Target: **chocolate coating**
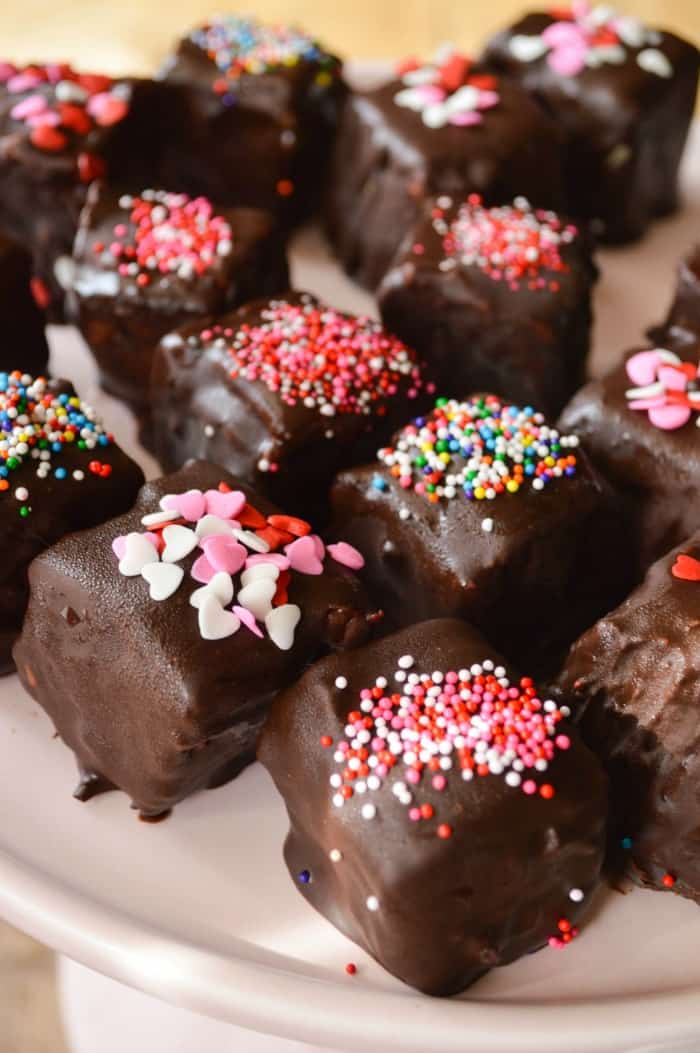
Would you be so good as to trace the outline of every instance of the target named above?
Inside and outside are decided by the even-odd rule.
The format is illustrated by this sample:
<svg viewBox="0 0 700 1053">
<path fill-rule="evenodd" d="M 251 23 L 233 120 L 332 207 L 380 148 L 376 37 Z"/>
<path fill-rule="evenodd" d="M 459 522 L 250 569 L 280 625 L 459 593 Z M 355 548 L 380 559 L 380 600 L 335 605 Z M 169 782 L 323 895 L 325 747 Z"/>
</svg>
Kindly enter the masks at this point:
<svg viewBox="0 0 700 1053">
<path fill-rule="evenodd" d="M 653 46 L 624 47 L 621 60 L 585 66 L 579 74 L 561 74 L 551 67 L 549 53 L 528 61 L 521 60 L 512 52 L 514 38 L 530 37 L 537 38 L 558 19 L 552 14 L 530 13 L 493 38 L 486 47 L 483 62 L 523 87 L 559 125 L 566 137 L 565 172 L 569 213 L 594 222 L 595 233 L 608 242 L 626 242 L 640 237 L 653 218 L 674 211 L 678 202 L 678 169 L 695 103 L 700 61 L 696 46 L 669 33 L 660 33 Z M 636 58 L 644 50 L 658 51 L 671 66 L 671 75 L 659 75 L 641 67 Z"/>
<path fill-rule="evenodd" d="M 242 208 L 213 209 L 232 227 L 231 252 L 217 256 L 201 273 L 149 272 L 149 283 L 141 286 L 137 277 L 118 273 L 126 257 L 111 253 L 115 225 L 127 229 L 118 241 L 133 249 L 136 225 L 131 219 L 131 210 L 119 206 L 124 193 L 95 182 L 91 187 L 81 216 L 74 252 L 75 267 L 71 285 L 72 312 L 97 361 L 103 389 L 127 401 L 143 415 L 149 404 L 148 388 L 155 349 L 162 336 L 195 318 L 228 310 L 255 297 L 285 289 L 289 281 L 284 245 L 271 215 L 257 210 Z M 96 243 L 104 248 L 96 253 Z"/>
<path fill-rule="evenodd" d="M 611 782 L 610 844 L 612 860 L 643 886 L 661 890 L 672 888 L 674 892 L 700 903 L 700 739 L 698 734 L 697 703 L 700 675 L 700 580 L 681 580 L 671 573 L 680 553 L 696 561 L 700 556 L 700 534 L 696 534 L 652 566 L 641 586 L 620 606 L 591 628 L 573 647 L 560 678 L 560 687 L 585 707 L 579 724 L 585 741 L 602 760 Z M 622 839 L 631 839 L 631 847 L 621 845 Z"/>
<path fill-rule="evenodd" d="M 700 341 L 700 244 L 678 263 L 675 297 L 665 322 L 649 331 L 649 337 L 657 344 L 674 347 Z"/>
<path fill-rule="evenodd" d="M 2 337 L 0 348 L 0 371 L 10 371 L 18 367 L 25 373 L 35 376 L 46 374 L 49 351 L 44 328 L 44 316 L 34 299 L 31 292 L 32 262 L 31 256 L 20 244 L 0 235 L 0 330 Z"/>
<path fill-rule="evenodd" d="M 510 201 L 520 193 L 534 204 L 558 209 L 564 203 L 558 131 L 541 110 L 517 87 L 501 80 L 497 85 L 501 102 L 485 113 L 481 126 L 428 128 L 419 113 L 396 104 L 395 97 L 403 88 L 401 81 L 393 81 L 377 89 L 351 94 L 343 110 L 332 165 L 331 182 L 325 217 L 329 238 L 346 271 L 368 288 L 376 288 L 391 263 L 406 233 L 415 226 L 426 197 L 444 194 L 460 197 L 472 192 L 481 194 L 489 205 Z"/>
<path fill-rule="evenodd" d="M 515 289 L 507 279 L 494 280 L 478 263 L 461 263 L 459 255 L 445 250 L 444 232 L 458 217 L 462 199 L 430 199 L 418 224 L 409 234 L 377 292 L 383 323 L 418 352 L 439 378 L 440 389 L 464 394 L 476 390 L 490 390 L 520 405 L 531 405 L 554 417 L 583 382 L 590 341 L 592 287 L 597 276 L 587 238 L 579 234 L 561 248 L 562 270 L 537 269 L 542 288 L 523 276 Z"/>
<path fill-rule="evenodd" d="M 324 516 L 327 493 L 336 470 L 368 458 L 391 434 L 406 413 L 406 405 L 422 406 L 428 397 L 424 389 L 418 392 L 412 373 L 399 376 L 394 393 L 369 402 L 369 413 L 339 412 L 327 415 L 318 404 L 306 406 L 298 393 L 292 405 L 262 379 L 252 380 L 240 374 L 231 375 L 235 363 L 228 350 L 244 327 L 254 327 L 264 321 L 266 311 L 278 305 L 321 307 L 320 302 L 306 293 L 291 292 L 277 299 L 251 302 L 228 316 L 203 319 L 165 337 L 156 352 L 151 385 L 151 425 L 148 440 L 165 471 L 175 469 L 191 457 L 203 457 L 222 465 L 275 502 L 307 518 L 313 509 Z M 376 370 L 359 379 L 364 393 L 379 394 L 379 374 Z M 268 344 L 271 359 L 279 361 L 274 341 Z M 417 363 L 414 352 L 404 349 L 409 361 Z M 319 346 L 319 354 L 331 356 L 327 346 Z M 318 364 L 308 372 L 318 379 Z M 355 316 L 340 315 L 352 324 Z M 308 327 L 302 328 L 301 337 L 309 333 Z M 222 341 L 220 330 L 229 333 Z"/>
<path fill-rule="evenodd" d="M 221 480 L 236 489 L 239 483 L 220 467 L 194 461 L 179 472 L 144 485 L 132 511 L 78 537 L 69 537 L 34 562 L 30 571 L 31 599 L 22 635 L 14 651 L 23 684 L 51 717 L 61 738 L 75 753 L 81 772 L 80 797 L 111 787 L 123 789 L 146 818 L 163 814 L 190 793 L 231 780 L 253 757 L 258 734 L 275 694 L 293 683 L 307 664 L 330 648 L 358 645 L 370 632 L 364 591 L 353 574 L 330 559 L 321 575 L 294 574 L 289 587 L 289 602 L 300 607 L 302 613 L 291 650 L 279 650 L 268 637 L 258 638 L 242 626 L 233 636 L 216 640 L 202 638 L 190 597 L 198 585 L 189 575 L 197 550 L 181 561 L 186 574 L 178 590 L 164 602 L 150 600 L 147 583 L 140 577 L 122 577 L 111 544 L 116 537 L 143 530 L 141 517 L 156 510 L 163 495 L 217 487 Z M 247 490 L 257 510 L 265 515 L 276 510 Z"/>
<path fill-rule="evenodd" d="M 277 698 L 260 742 L 259 755 L 285 801 L 291 822 L 284 853 L 290 874 L 307 901 L 398 978 L 430 995 L 449 995 L 462 990 L 493 966 L 504 965 L 546 944 L 562 918 L 578 921 L 598 880 L 603 856 L 607 782 L 595 759 L 571 731 L 571 748 L 556 753 L 545 775 L 537 774 L 537 784 L 548 782 L 556 789 L 550 801 L 507 784 L 504 775 L 490 774 L 464 781 L 454 756 L 454 771 L 446 771 L 446 787 L 438 792 L 424 775 L 419 784 L 408 784 L 415 800 L 432 806 L 434 818 L 411 822 L 406 805 L 397 799 L 406 770 L 399 762 L 376 790 L 355 796 L 336 808 L 329 777 L 343 767 L 334 762 L 334 749 L 321 746 L 320 735 L 327 735 L 335 742 L 345 739 L 349 713 L 359 708 L 361 690 L 373 687 L 378 676 L 392 680 L 400 657 L 410 655 L 417 674 L 467 669 L 488 659 L 500 666 L 502 658 L 474 629 L 459 621 L 447 619 L 418 624 L 346 656 L 333 656 L 316 663 L 293 689 Z M 364 807 L 376 805 L 376 814 L 370 821 L 361 814 Z M 436 836 L 437 825 L 447 823 L 452 835 Z M 571 902 L 570 890 L 581 889 L 583 903 Z M 336 685 L 340 675 L 348 682 L 346 688 Z"/>
<path fill-rule="evenodd" d="M 634 562 L 636 582 L 640 580 L 650 564 L 700 526 L 700 449 L 695 417 L 676 430 L 663 430 L 651 424 L 647 412 L 631 410 L 625 392 L 634 386 L 629 378 L 624 361 L 604 378 L 587 384 L 565 408 L 558 425 L 561 429 L 576 432 L 598 467 L 613 484 L 624 500 L 628 551 Z M 683 360 L 697 365 L 700 354 L 700 345 L 696 343 L 674 349 Z"/>
</svg>

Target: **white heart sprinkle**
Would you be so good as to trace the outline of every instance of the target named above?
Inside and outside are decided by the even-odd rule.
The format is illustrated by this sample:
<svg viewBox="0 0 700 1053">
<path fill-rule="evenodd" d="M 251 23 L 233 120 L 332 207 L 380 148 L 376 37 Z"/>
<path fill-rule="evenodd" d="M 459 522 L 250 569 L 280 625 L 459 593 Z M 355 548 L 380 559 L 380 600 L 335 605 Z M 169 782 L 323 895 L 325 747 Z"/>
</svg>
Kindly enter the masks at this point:
<svg viewBox="0 0 700 1053">
<path fill-rule="evenodd" d="M 158 554 L 154 546 L 144 535 L 133 532 L 126 536 L 124 554 L 119 563 L 119 572 L 125 576 L 136 576 L 140 574 L 144 566 L 158 560 Z"/>
<path fill-rule="evenodd" d="M 269 579 L 276 582 L 280 573 L 280 569 L 275 564 L 269 563 L 260 563 L 252 566 L 245 570 L 241 575 L 241 582 L 244 587 L 257 580 L 264 579 Z"/>
<path fill-rule="evenodd" d="M 637 63 L 644 71 L 666 79 L 671 78 L 673 74 L 673 68 L 669 60 L 665 54 L 656 48 L 646 48 L 639 52 L 637 56 Z"/>
<path fill-rule="evenodd" d="M 193 530 L 178 524 L 165 527 L 163 531 L 163 538 L 165 542 L 165 548 L 161 557 L 163 562 L 174 563 L 186 557 L 197 546 L 197 538 Z"/>
<path fill-rule="evenodd" d="M 245 607 L 260 621 L 264 620 L 272 608 L 272 600 L 277 590 L 276 581 L 266 578 L 260 578 L 243 587 L 238 594 L 238 605 Z"/>
<path fill-rule="evenodd" d="M 445 101 L 444 105 L 448 113 L 471 111 L 476 109 L 479 101 L 479 90 L 471 85 L 464 85 L 456 91 Z"/>
<path fill-rule="evenodd" d="M 173 595 L 179 587 L 184 577 L 184 570 L 177 565 L 157 562 L 148 564 L 142 568 L 141 575 L 150 585 L 150 598 L 157 601 L 162 601 Z"/>
<path fill-rule="evenodd" d="M 442 102 L 438 102 L 428 106 L 423 109 L 422 116 L 423 123 L 430 128 L 438 128 L 443 127 L 448 123 L 449 113 L 446 104 Z"/>
<path fill-rule="evenodd" d="M 301 610 L 296 604 L 286 604 L 275 608 L 268 613 L 265 618 L 265 624 L 271 640 L 280 650 L 290 650 L 294 642 L 294 631 L 301 617 Z"/>
<path fill-rule="evenodd" d="M 195 528 L 196 537 L 199 539 L 212 535 L 228 535 L 233 536 L 236 528 L 231 521 L 225 520 L 218 516 L 211 514 L 207 514 L 200 519 Z"/>
<path fill-rule="evenodd" d="M 225 572 L 217 572 L 206 585 L 194 591 L 190 597 L 190 605 L 198 609 L 206 597 L 211 596 L 215 597 L 222 606 L 227 606 L 232 603 L 234 595 L 234 590 L 233 581 L 231 575 Z"/>
<path fill-rule="evenodd" d="M 235 537 L 243 544 L 250 549 L 259 553 L 265 553 L 269 552 L 270 546 L 265 540 L 260 538 L 251 531 L 236 529 L 234 532 Z"/>
<path fill-rule="evenodd" d="M 141 524 L 148 527 L 157 526 L 163 523 L 171 522 L 176 515 L 177 514 L 170 511 L 166 510 L 144 515 L 141 520 Z"/>
<path fill-rule="evenodd" d="M 516 34 L 511 39 L 508 46 L 511 53 L 515 59 L 521 62 L 529 62 L 534 61 L 543 56 L 548 51 L 548 46 L 544 40 L 539 36 L 535 36 L 522 34 Z"/>
<path fill-rule="evenodd" d="M 400 91 L 395 95 L 394 101 L 398 106 L 409 109 L 419 113 L 425 104 L 425 97 L 423 93 L 413 88 L 408 88 Z"/>
<path fill-rule="evenodd" d="M 198 618 L 200 634 L 206 640 L 217 640 L 226 638 L 236 633 L 240 627 L 240 621 L 231 611 L 225 610 L 213 594 L 204 598 L 199 608 Z"/>
<path fill-rule="evenodd" d="M 414 87 L 429 84 L 438 83 L 440 78 L 439 70 L 429 67 L 420 67 L 417 69 L 408 71 L 402 75 L 402 82 L 408 86 Z"/>
<path fill-rule="evenodd" d="M 643 46 L 647 39 L 647 32 L 642 22 L 637 17 L 624 15 L 616 18 L 614 28 L 620 38 L 625 45 L 630 48 L 639 48 Z"/>
</svg>

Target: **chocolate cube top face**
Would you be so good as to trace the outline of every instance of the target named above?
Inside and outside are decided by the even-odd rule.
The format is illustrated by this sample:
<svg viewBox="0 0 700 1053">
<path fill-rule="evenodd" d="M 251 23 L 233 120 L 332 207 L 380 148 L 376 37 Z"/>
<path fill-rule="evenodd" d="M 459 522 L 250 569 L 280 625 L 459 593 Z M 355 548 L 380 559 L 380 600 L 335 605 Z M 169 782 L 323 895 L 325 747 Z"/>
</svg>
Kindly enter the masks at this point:
<svg viewBox="0 0 700 1053">
<path fill-rule="evenodd" d="M 326 218 L 329 236 L 346 270 L 370 289 L 378 285 L 396 253 L 405 234 L 416 225 L 425 197 L 443 194 L 459 197 L 478 192 L 488 204 L 503 204 L 521 193 L 536 205 L 560 209 L 564 202 L 560 143 L 557 129 L 542 111 L 516 84 L 473 67 L 469 60 L 454 51 L 420 67 L 406 70 L 395 80 L 377 89 L 353 94 L 344 108 L 336 146 Z"/>
<path fill-rule="evenodd" d="M 446 615 L 462 617 L 485 632 L 512 660 L 527 658 L 529 669 L 555 666 L 560 651 L 609 606 L 610 597 L 618 595 L 619 580 L 602 569 L 614 547 L 608 538 L 611 492 L 578 445 L 578 437 L 548 427 L 542 415 L 513 407 L 493 396 L 475 396 L 464 401 L 440 399 L 432 413 L 415 420 L 395 436 L 390 447 L 380 450 L 376 464 L 340 473 L 332 490 L 333 522 L 365 555 L 367 577 L 386 612 L 389 624 L 405 625 L 420 619 Z M 595 562 L 596 574 L 586 571 Z"/>
<path fill-rule="evenodd" d="M 629 542 L 637 563 L 637 581 L 653 561 L 700 527 L 700 433 L 697 426 L 700 403 L 696 389 L 700 346 L 697 342 L 672 351 L 668 348 L 646 349 L 630 353 L 623 363 L 601 380 L 591 382 L 578 393 L 563 412 L 559 425 L 562 429 L 575 431 L 598 466 L 628 500 L 632 519 L 632 531 Z"/>
<path fill-rule="evenodd" d="M 190 457 L 205 457 L 228 468 L 270 499 L 303 516 L 323 502 L 335 471 L 350 464 L 363 462 L 388 437 L 405 416 L 407 406 L 423 407 L 432 389 L 413 351 L 368 318 L 340 313 L 304 293 L 288 293 L 282 298 L 251 303 L 232 314 L 195 323 L 164 338 L 155 357 L 152 388 L 152 442 L 163 468 L 176 468 Z"/>
<path fill-rule="evenodd" d="M 132 512 L 78 537 L 69 537 L 35 561 L 29 574 L 32 592 L 27 618 L 14 654 L 23 683 L 48 713 L 65 743 L 75 752 L 83 777 L 78 793 L 82 798 L 107 787 L 123 789 L 146 818 L 161 815 L 190 793 L 229 780 L 253 759 L 258 732 L 276 693 L 293 683 L 307 664 L 329 649 L 363 643 L 369 632 L 365 594 L 348 565 L 361 566 L 361 557 L 347 545 L 325 549 L 306 523 L 281 514 L 218 467 L 194 461 L 180 472 L 145 485 Z"/>
<path fill-rule="evenodd" d="M 583 382 L 590 337 L 592 287 L 597 275 L 588 240 L 575 226 L 552 212 L 532 208 L 523 198 L 513 204 L 487 208 L 477 195 L 458 200 L 445 195 L 428 202 L 421 220 L 406 239 L 378 292 L 383 323 L 417 351 L 439 377 L 440 388 L 461 394 L 482 389 L 494 392 L 518 404 L 532 406 L 554 417 Z"/>
<path fill-rule="evenodd" d="M 566 173 L 570 213 L 596 222 L 596 232 L 609 241 L 626 241 L 640 236 L 652 218 L 676 207 L 678 168 L 695 102 L 699 62 L 698 48 L 672 34 L 649 29 L 636 18 L 618 15 L 609 5 L 578 5 L 578 9 L 529 14 L 490 41 L 483 58 L 488 65 L 521 84 L 557 121 L 567 135 Z"/>
<path fill-rule="evenodd" d="M 521 679 L 477 632 L 462 622 L 447 619 L 415 625 L 346 656 L 333 656 L 316 663 L 293 689 L 277 699 L 258 751 L 286 802 L 291 823 L 284 854 L 291 876 L 308 902 L 400 979 L 428 994 L 447 995 L 460 991 L 493 966 L 505 964 L 544 945 L 560 947 L 569 942 L 600 876 L 608 789 L 600 766 L 566 723 L 567 710 L 539 697 L 531 679 Z M 488 731 L 497 735 L 513 703 L 541 729 L 541 755 L 536 768 L 528 731 L 518 732 L 505 753 L 487 748 Z M 420 721 L 420 745 L 411 729 Z M 445 706 L 456 719 L 445 725 Z"/>
<path fill-rule="evenodd" d="M 93 526 L 130 508 L 144 477 L 139 467 L 117 447 L 92 409 L 76 396 L 73 387 L 65 381 L 35 380 L 18 372 L 9 374 L 0 372 L 0 534 L 4 555 L 0 572 L 0 673 L 12 671 L 11 648 L 20 631 L 28 597 L 27 568 L 35 557 L 67 534 Z"/>
<path fill-rule="evenodd" d="M 74 312 L 85 338 L 98 362 L 104 388 L 140 408 L 147 402 L 152 360 L 156 345 L 164 334 L 193 319 L 230 309 L 254 297 L 287 288 L 288 274 L 283 241 L 270 214 L 250 209 L 219 209 L 206 199 L 149 188 L 136 193 L 121 192 L 95 182 L 91 187 L 81 217 L 74 253 L 74 270 L 71 283 Z"/>
<path fill-rule="evenodd" d="M 695 535 L 653 565 L 644 582 L 626 601 L 587 632 L 572 649 L 559 682 L 564 691 L 586 706 L 581 719 L 582 736 L 603 761 L 611 781 L 612 812 L 610 838 L 613 859 L 638 881 L 651 888 L 671 890 L 700 903 L 700 741 L 698 713 L 700 678 L 700 533 Z"/>
<path fill-rule="evenodd" d="M 663 346 L 671 346 L 692 344 L 700 340 L 700 244 L 678 263 L 675 297 L 665 322 L 650 331 L 649 336 L 654 342 Z"/>
<path fill-rule="evenodd" d="M 11 372 L 19 363 L 22 373 L 38 376 L 46 372 L 49 351 L 44 328 L 44 316 L 32 293 L 32 261 L 30 253 L 17 242 L 0 235 L 0 328 L 2 339 L 0 346 L 0 372 Z"/>
</svg>

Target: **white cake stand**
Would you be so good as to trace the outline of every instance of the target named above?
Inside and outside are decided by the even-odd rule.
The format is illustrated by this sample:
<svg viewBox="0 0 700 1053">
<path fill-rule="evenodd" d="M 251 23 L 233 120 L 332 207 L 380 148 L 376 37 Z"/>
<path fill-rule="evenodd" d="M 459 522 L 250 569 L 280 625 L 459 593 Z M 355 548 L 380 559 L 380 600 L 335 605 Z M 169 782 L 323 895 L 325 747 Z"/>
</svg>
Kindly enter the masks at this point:
<svg viewBox="0 0 700 1053">
<path fill-rule="evenodd" d="M 232 784 L 185 801 L 167 822 L 153 826 L 139 823 L 123 795 L 116 792 L 82 805 L 70 797 L 76 778 L 72 756 L 12 676 L 0 681 L 0 915 L 60 953 L 64 1016 L 74 1053 L 289 1053 L 364 1049 L 376 1053 L 563 1053 L 696 1053 L 700 1045 L 700 911 L 672 895 L 643 892 L 602 894 L 597 911 L 577 941 L 564 951 L 546 950 L 487 976 L 459 1000 L 429 1000 L 402 986 L 316 914 L 294 890 L 282 863 L 281 848 L 286 826 L 283 807 L 264 771 L 256 764 Z M 658 225 L 640 247 L 602 254 L 603 277 L 596 295 L 597 318 L 594 369 L 599 370 L 663 315 L 671 291 L 673 266 L 700 233 L 700 136 L 696 130 L 685 167 L 686 207 L 681 215 Z M 73 379 L 81 393 L 99 405 L 112 429 L 152 474 L 155 466 L 135 445 L 133 423 L 122 406 L 99 392 L 91 363 L 76 333 L 66 329 L 52 332 L 53 370 Z M 293 258 L 294 281 L 344 308 L 373 310 L 372 302 L 338 273 L 315 230 L 297 237 Z M 357 963 L 356 976 L 344 973 L 347 962 Z M 117 672 L 114 705 L 120 704 Z"/>
</svg>

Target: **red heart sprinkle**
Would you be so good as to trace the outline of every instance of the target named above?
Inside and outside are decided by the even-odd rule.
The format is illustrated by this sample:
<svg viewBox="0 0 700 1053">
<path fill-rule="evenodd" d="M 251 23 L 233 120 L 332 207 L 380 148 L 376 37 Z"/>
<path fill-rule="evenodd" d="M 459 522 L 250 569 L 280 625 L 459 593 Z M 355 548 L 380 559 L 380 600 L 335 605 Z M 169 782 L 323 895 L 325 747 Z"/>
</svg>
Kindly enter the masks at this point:
<svg viewBox="0 0 700 1053">
<path fill-rule="evenodd" d="M 73 131 L 78 135 L 83 136 L 89 133 L 92 127 L 92 122 L 85 112 L 83 108 L 74 104 L 66 103 L 60 103 L 58 109 L 60 120 L 62 126 Z"/>
<path fill-rule="evenodd" d="M 679 554 L 676 559 L 671 572 L 674 577 L 681 580 L 690 581 L 700 581 L 700 561 L 686 554 Z"/>
<path fill-rule="evenodd" d="M 441 81 L 445 88 L 451 93 L 456 91 L 460 86 L 464 84 L 471 65 L 471 61 L 464 56 L 459 54 L 453 54 L 440 68 L 440 75 Z"/>
<path fill-rule="evenodd" d="M 82 153 L 78 155 L 77 161 L 78 173 L 80 181 L 84 183 L 89 183 L 96 179 L 102 178 L 106 173 L 106 164 L 101 158 L 93 154 L 87 153 Z"/>
<path fill-rule="evenodd" d="M 38 307 L 43 310 L 49 306 L 52 300 L 51 294 L 48 288 L 42 279 L 37 276 L 33 276 L 30 281 L 30 289 L 33 297 Z"/>
<path fill-rule="evenodd" d="M 305 536 L 311 532 L 311 525 L 307 522 L 297 517 L 280 514 L 268 515 L 268 523 L 275 528 L 289 533 L 297 537 Z"/>
<path fill-rule="evenodd" d="M 39 125 L 32 129 L 30 140 L 35 147 L 41 150 L 49 152 L 58 152 L 64 149 L 67 145 L 67 138 L 63 133 L 48 125 Z"/>
</svg>

